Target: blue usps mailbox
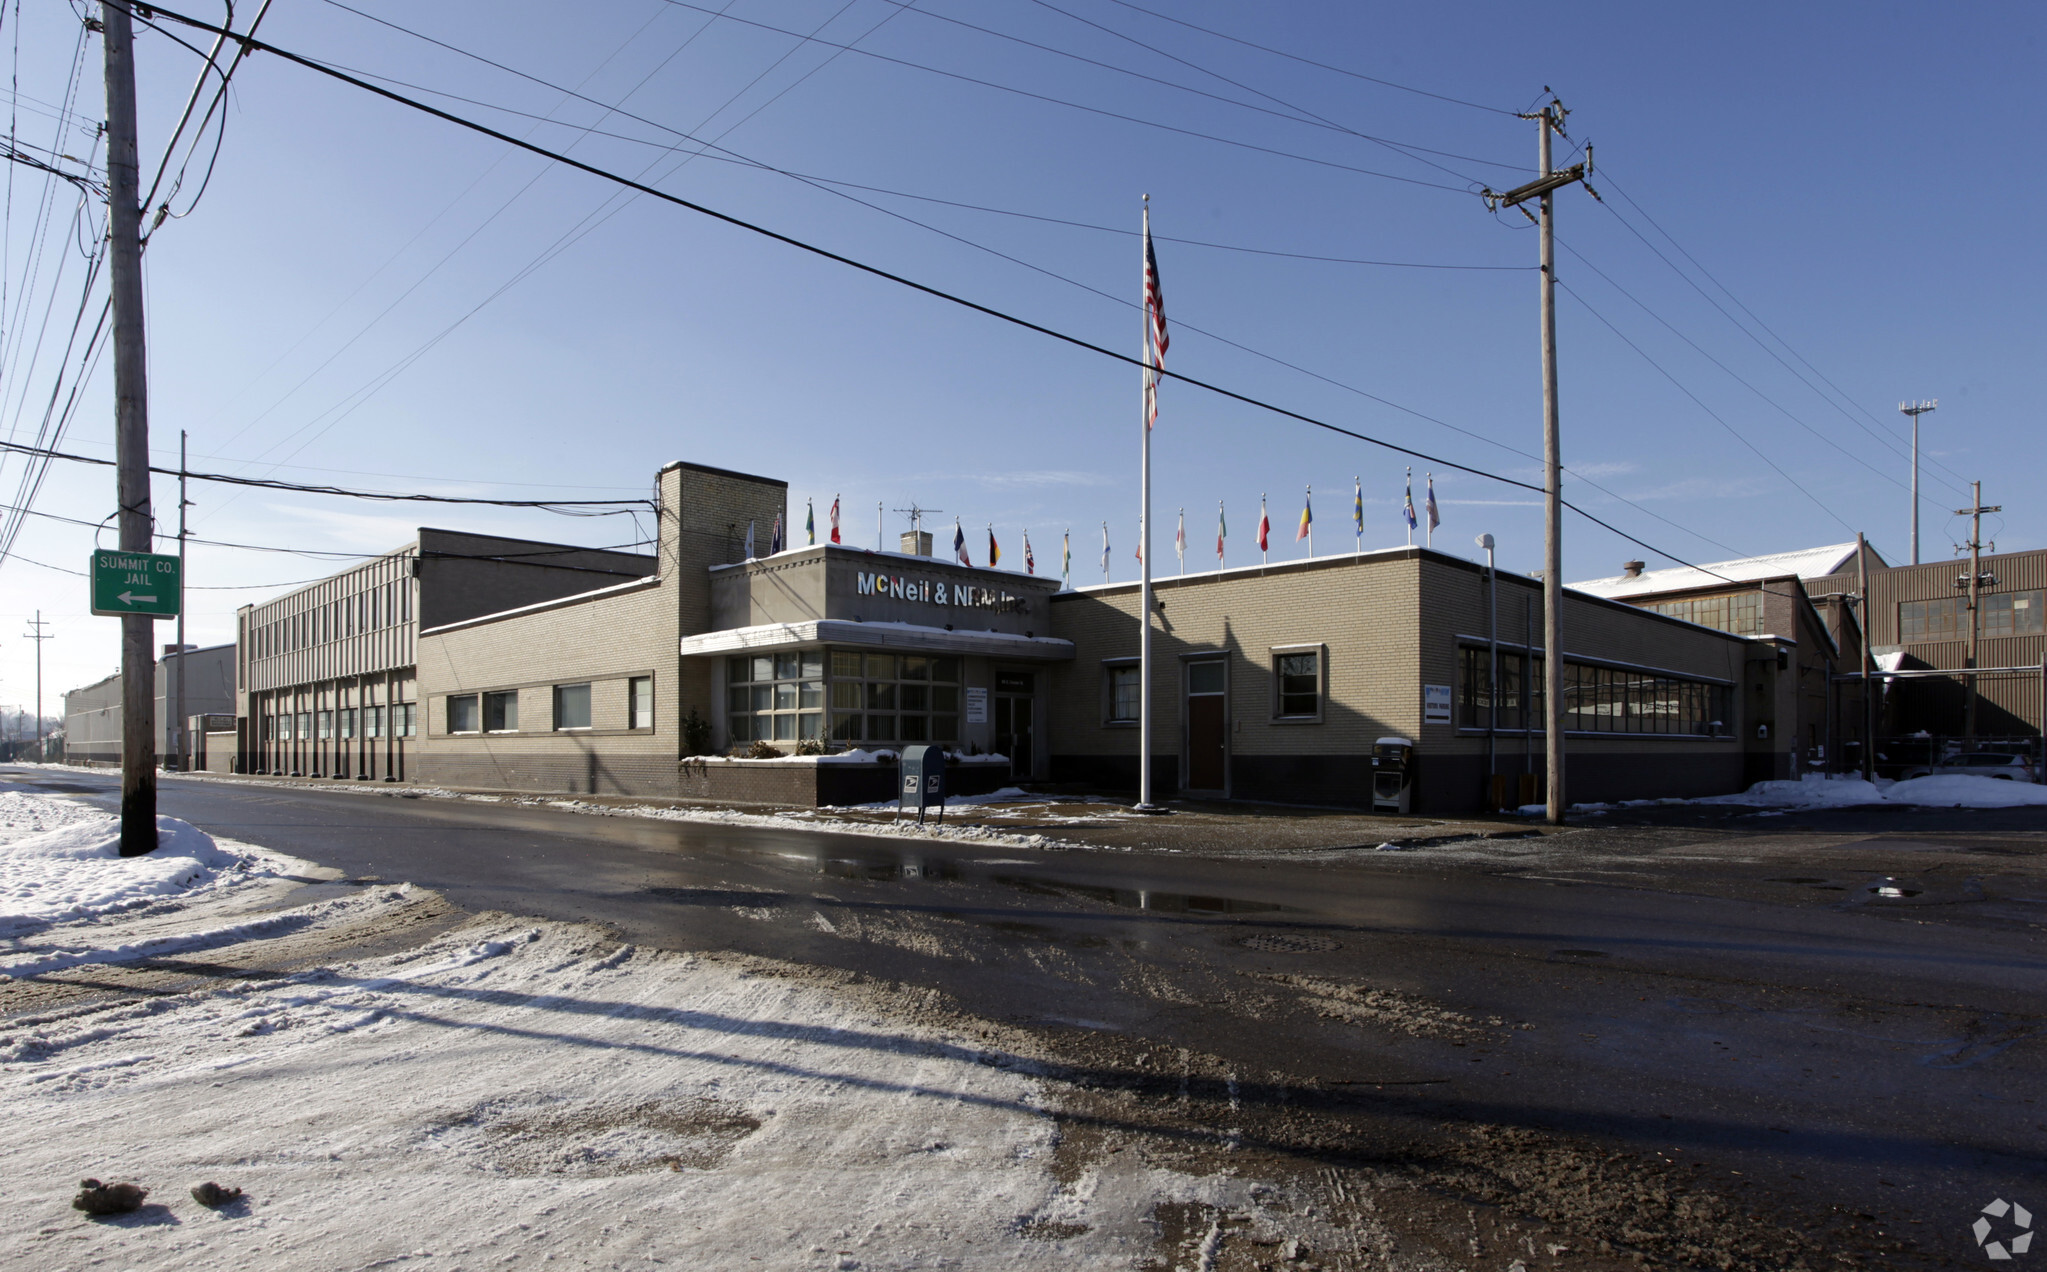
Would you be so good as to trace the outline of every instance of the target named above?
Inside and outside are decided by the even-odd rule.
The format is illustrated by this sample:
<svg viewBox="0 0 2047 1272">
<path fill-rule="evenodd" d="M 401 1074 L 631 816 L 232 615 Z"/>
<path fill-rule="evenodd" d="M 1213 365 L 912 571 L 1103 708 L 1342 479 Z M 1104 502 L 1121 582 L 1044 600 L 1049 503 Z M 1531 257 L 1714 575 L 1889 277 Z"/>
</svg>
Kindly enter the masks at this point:
<svg viewBox="0 0 2047 1272">
<path fill-rule="evenodd" d="M 920 824 L 924 821 L 926 808 L 935 806 L 938 810 L 938 819 L 942 822 L 946 795 L 945 786 L 946 758 L 944 748 L 928 745 L 914 745 L 903 748 L 899 765 L 899 787 L 898 818 L 906 807 L 915 807 Z"/>
</svg>

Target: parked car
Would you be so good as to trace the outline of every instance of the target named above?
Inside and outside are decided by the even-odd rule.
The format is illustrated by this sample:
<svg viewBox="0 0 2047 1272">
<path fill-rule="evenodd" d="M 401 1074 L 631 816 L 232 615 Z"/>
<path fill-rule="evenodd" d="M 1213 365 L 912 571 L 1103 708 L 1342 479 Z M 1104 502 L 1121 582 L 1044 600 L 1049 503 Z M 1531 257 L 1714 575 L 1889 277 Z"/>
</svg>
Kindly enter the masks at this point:
<svg viewBox="0 0 2047 1272">
<path fill-rule="evenodd" d="M 1936 775 L 1971 774 L 2003 780 L 2034 782 L 2038 779 L 2030 756 L 2011 752 L 1976 752 L 1947 757 L 1934 766 L 1920 765 L 1906 768 L 1901 775 L 1900 780 Z"/>
</svg>

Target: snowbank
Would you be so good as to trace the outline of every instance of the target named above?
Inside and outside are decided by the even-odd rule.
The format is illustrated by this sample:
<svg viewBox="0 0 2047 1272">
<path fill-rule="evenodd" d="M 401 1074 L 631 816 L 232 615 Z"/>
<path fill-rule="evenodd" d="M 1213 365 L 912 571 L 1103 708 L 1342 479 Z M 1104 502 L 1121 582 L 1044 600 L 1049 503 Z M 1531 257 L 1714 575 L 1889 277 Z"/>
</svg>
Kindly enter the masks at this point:
<svg viewBox="0 0 2047 1272">
<path fill-rule="evenodd" d="M 209 835 L 176 818 L 158 817 L 158 849 L 135 859 L 119 857 L 119 818 L 82 804 L 53 796 L 0 792 L 0 938 L 151 904 L 170 897 L 240 879 L 274 874 L 285 859 L 244 848 L 241 852 L 220 847 Z"/>
<path fill-rule="evenodd" d="M 1932 807 L 2001 808 L 2027 806 L 2047 806 L 2047 785 L 1964 774 L 1938 774 L 1895 783 L 1882 792 L 1887 802 Z"/>
<path fill-rule="evenodd" d="M 1670 805 L 1715 805 L 1782 810 L 1812 810 L 1886 805 L 1985 809 L 2036 806 L 2047 807 L 2047 786 L 1967 774 L 1941 774 L 1899 782 L 1813 775 L 1797 780 L 1774 780 L 1757 783 L 1743 793 L 1689 799 L 1659 799 L 1571 805 L 1572 812 L 1596 814 L 1614 809 Z M 1536 803 L 1516 810 L 1523 815 L 1541 815 L 1546 807 Z"/>
</svg>

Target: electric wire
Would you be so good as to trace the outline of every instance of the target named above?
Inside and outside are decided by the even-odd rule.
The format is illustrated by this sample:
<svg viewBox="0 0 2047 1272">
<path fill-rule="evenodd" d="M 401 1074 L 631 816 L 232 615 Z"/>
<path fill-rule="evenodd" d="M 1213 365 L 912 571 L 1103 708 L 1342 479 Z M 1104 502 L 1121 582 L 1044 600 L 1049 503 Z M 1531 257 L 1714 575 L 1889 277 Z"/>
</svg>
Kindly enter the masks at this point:
<svg viewBox="0 0 2047 1272">
<path fill-rule="evenodd" d="M 440 330 L 436 334 L 320 414 L 294 432 L 293 437 L 318 423 L 318 428 L 294 449 L 285 456 L 287 460 L 297 455 L 355 411 L 485 308 L 535 272 L 549 263 L 630 204 L 636 196 L 629 193 L 615 193 L 607 198 L 595 209 L 564 233 L 497 288 Z M 821 63 L 812 68 L 743 118 L 726 128 L 718 137 L 726 136 L 837 58 L 840 53 L 834 52 Z M 704 124 L 707 125 L 795 52 L 793 48 L 786 52 L 745 86 L 705 117 Z M 606 105 L 606 113 L 624 113 L 630 118 L 639 118 L 623 110 L 623 100 L 627 100 L 662 68 L 658 66 L 616 105 Z M 655 180 L 665 180 L 702 152 L 684 153 L 682 159 Z M 431 38 L 387 22 L 382 23 L 388 27 L 447 48 L 453 48 Z M 709 27 L 710 23 L 706 21 L 667 61 L 672 61 Z M 815 30 L 822 31 L 853 5 L 851 0 L 839 10 L 819 25 Z M 893 16 L 893 11 L 856 38 L 855 43 L 877 30 Z M 534 80 L 569 96 L 582 97 L 579 92 L 536 79 Z M 661 161 L 657 158 L 641 170 L 640 177 L 646 177 Z M 715 141 L 706 143 L 677 130 L 669 130 L 700 145 L 715 145 Z M 579 129 L 579 137 L 588 136 L 595 130 L 594 126 Z M 663 147 L 664 153 L 671 155 L 678 153 L 677 147 Z M 370 325 L 383 318 L 381 313 Z"/>
<path fill-rule="evenodd" d="M 1490 166 L 1518 170 L 1520 166 L 1395 141 L 1345 126 L 1230 78 L 1040 0 L 1031 1 L 1052 12 L 1125 41 L 1286 108 L 1282 111 L 1263 107 L 1103 61 L 926 9 L 906 0 L 884 0 L 903 11 L 1115 73 L 1290 122 L 1333 131 L 1377 144 L 1408 158 L 1425 163 L 1448 175 L 1468 179 L 1467 175 L 1418 157 L 1422 154 L 1432 154 Z"/>
<path fill-rule="evenodd" d="M 1772 348 L 1732 314 L 1662 250 L 1610 204 L 1601 201 L 1601 205 L 1637 239 L 1705 300 L 1732 325 L 1767 354 L 1790 374 L 1874 440 L 1892 449 L 1895 454 L 1898 443 L 1895 439 L 1884 436 L 1856 417 L 1823 392 Z M 1636 210 L 1641 211 L 1640 206 L 1617 185 L 1613 182 L 1610 173 L 1601 182 L 1612 188 Z M 1685 250 L 1672 239 L 1672 243 L 1681 253 Z M 1727 290 L 1714 278 L 1715 285 Z M 1729 292 L 1729 299 L 1740 305 Z M 1647 212 L 1641 212 L 1645 219 L 1649 219 Z M 1707 272 L 1700 266 L 1702 275 Z M 1954 474 L 1959 481 L 1960 475 Z M 1710 280 L 1711 274 L 1705 274 Z M 1687 252 L 1687 259 L 1692 259 Z"/>
<path fill-rule="evenodd" d="M 1109 0 L 1126 9 L 1268 54 L 1384 87 L 1490 113 L 1513 117 L 1522 113 L 1422 89 L 1321 62 L 1234 36 L 1124 0 Z"/>
<path fill-rule="evenodd" d="M 1462 194 L 1471 193 L 1470 186 L 1452 186 L 1273 148 L 1132 116 L 982 79 L 843 44 L 804 35 L 798 32 L 712 10 L 683 0 L 661 0 L 666 4 L 804 41 L 1011 94 L 1133 124 L 1306 163 L 1397 182 Z M 536 77 L 426 35 L 421 37 L 432 43 L 536 83 L 546 83 Z M 395 24 L 336 0 L 324 2 L 395 30 L 405 30 Z M 322 70 L 334 69 L 307 58 L 307 65 L 320 65 Z M 642 123 L 654 123 L 621 111 Z"/>
<path fill-rule="evenodd" d="M 1909 489 L 1904 482 L 1872 464 L 1860 454 L 1814 427 L 1681 331 L 1576 249 L 1559 238 L 1557 243 L 1621 295 L 1732 379 L 1816 439 L 1867 470 L 1878 478 L 1902 489 Z"/>
<path fill-rule="evenodd" d="M 1031 0 L 1038 6 L 1077 23 L 1112 36 L 1134 46 L 1272 102 L 1317 125 L 1368 141 L 1448 175 L 1483 185 L 1466 173 L 1459 172 L 1424 156 L 1432 155 L 1516 171 L 1522 170 L 1520 166 L 1403 142 L 1363 132 L 1160 48 L 1043 0 Z M 892 3 L 902 3 L 906 0 L 888 0 Z"/>
<path fill-rule="evenodd" d="M 364 490 L 330 485 L 320 485 L 150 465 L 148 471 L 154 474 L 186 477 L 192 480 L 247 487 L 386 502 L 411 502 L 535 509 L 581 516 L 614 515 L 623 510 L 645 508 L 654 502 L 646 497 L 629 499 L 559 499 L 525 500 L 410 492 Z M 96 466 L 116 467 L 116 460 L 0 441 L 1 450 Z M 600 509 L 609 511 L 578 512 L 574 509 Z"/>
<path fill-rule="evenodd" d="M 589 174 L 808 253 L 1129 366 L 1144 368 L 1143 360 L 887 270 L 646 185 L 600 167 L 555 152 L 324 65 L 315 60 L 247 36 L 235 36 L 248 45 L 422 113 L 537 154 Z M 1176 371 L 1155 371 L 1190 386 L 1330 432 L 1488 480 L 1539 493 L 1542 487 L 1374 437 Z M 1679 563 L 1700 567 L 1622 530 L 1574 504 L 1563 502 L 1582 518 L 1638 546 Z M 202 21 L 157 7 L 156 15 L 201 30 L 217 30 Z"/>
<path fill-rule="evenodd" d="M 1565 282 L 1558 278 L 1555 285 L 1566 292 L 1597 320 L 1638 355 L 1733 437 L 1795 489 L 1851 533 L 1856 528 L 1794 478 L 1744 435 L 1709 406 Z"/>
</svg>

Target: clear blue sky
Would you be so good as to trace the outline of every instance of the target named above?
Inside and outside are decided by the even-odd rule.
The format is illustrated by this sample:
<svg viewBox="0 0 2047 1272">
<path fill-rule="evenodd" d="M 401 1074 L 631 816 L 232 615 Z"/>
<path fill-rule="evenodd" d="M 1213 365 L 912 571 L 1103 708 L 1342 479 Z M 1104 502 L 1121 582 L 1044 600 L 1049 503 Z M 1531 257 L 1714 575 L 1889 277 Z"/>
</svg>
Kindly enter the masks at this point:
<svg viewBox="0 0 2047 1272">
<path fill-rule="evenodd" d="M 2047 16 L 2037 5 L 1233 5 L 1136 0 L 1146 8 L 1451 102 L 1265 54 L 1109 1 L 732 0 L 721 18 L 665 0 L 356 7 L 629 112 L 614 115 L 317 0 L 278 0 L 260 34 L 307 56 L 476 101 L 441 104 L 690 198 L 1116 349 L 1138 350 L 1139 196 L 1151 194 L 1176 370 L 1476 468 L 1536 481 L 1540 428 L 1534 231 L 1516 214 L 1490 215 L 1470 189 L 1530 177 L 1535 127 L 1512 117 L 1554 87 L 1595 149 L 1602 206 L 1576 188 L 1560 196 L 1559 340 L 1568 496 L 1625 530 L 1691 562 L 1843 541 L 1860 528 L 1894 561 L 1907 554 L 1901 398 L 1940 398 L 1928 425 L 1924 553 L 1949 554 L 1969 478 L 1982 478 L 2000 549 L 2047 543 L 2047 514 L 2024 494 L 2045 458 L 2035 417 L 2042 352 L 2038 71 Z M 796 520 L 842 496 L 849 540 L 872 543 L 875 505 L 937 507 L 978 545 L 992 522 L 1014 566 L 1027 528 L 1042 572 L 1056 573 L 1061 531 L 1073 529 L 1076 581 L 1099 579 L 1100 523 L 1110 523 L 1116 578 L 1134 574 L 1139 387 L 1134 371 L 472 136 L 261 55 L 237 72 L 217 169 L 197 210 L 164 226 L 148 251 L 152 433 L 160 463 L 188 428 L 196 468 L 373 487 L 515 497 L 640 495 L 661 463 L 680 458 L 787 478 Z M 1209 564 L 1218 500 L 1228 501 L 1231 564 L 1250 563 L 1261 491 L 1287 559 L 1304 486 L 1314 487 L 1318 552 L 1349 550 L 1351 479 L 1364 480 L 1367 547 L 1402 542 L 1400 456 L 1169 383 L 1155 440 L 1159 554 L 1169 570 L 1174 510 L 1187 509 L 1190 568 Z M 630 523 L 231 491 L 196 485 L 195 534 L 228 542 L 373 553 L 432 523 L 607 545 L 634 539 Z M 38 240 L 42 174 L 15 165 L 7 228 L 4 435 L 33 439 L 81 278 L 65 185 Z M 36 607 L 53 620 L 45 698 L 114 669 L 118 624 L 86 615 L 84 580 L 29 564 L 83 567 L 94 531 L 32 515 L 0 573 L 0 703 L 27 700 L 32 648 L 15 634 Z M 18 139 L 83 158 L 90 128 L 56 134 L 79 28 L 68 6 L 41 2 L 9 17 L 0 52 L 19 57 Z M 1538 565 L 1541 515 L 1527 491 L 1439 471 L 1440 547 L 1464 554 L 1489 530 L 1508 569 Z M 195 547 L 190 640 L 228 640 L 234 607 L 338 567 L 306 557 Z M 147 29 L 139 36 L 145 169 L 153 170 L 198 60 Z M 111 473 L 57 464 L 34 507 L 92 523 L 114 511 Z M 683 152 L 658 123 L 784 171 L 901 193 L 837 189 L 1015 259 L 1010 261 L 777 173 Z M 111 454 L 110 365 L 101 361 L 63 445 Z M 1641 548 L 1573 520 L 1566 576 L 1605 576 Z M 79 117 L 102 114 L 99 48 L 90 42 L 74 93 Z M 1178 240 L 1308 256 L 1507 269 L 1407 269 L 1252 254 Z M 211 133 L 173 207 L 182 213 L 212 151 Z M 174 483 L 157 482 L 158 517 L 174 529 Z M 12 504 L 22 464 L 0 464 L 0 497 Z M 967 29 L 969 21 L 1103 66 Z"/>
</svg>

